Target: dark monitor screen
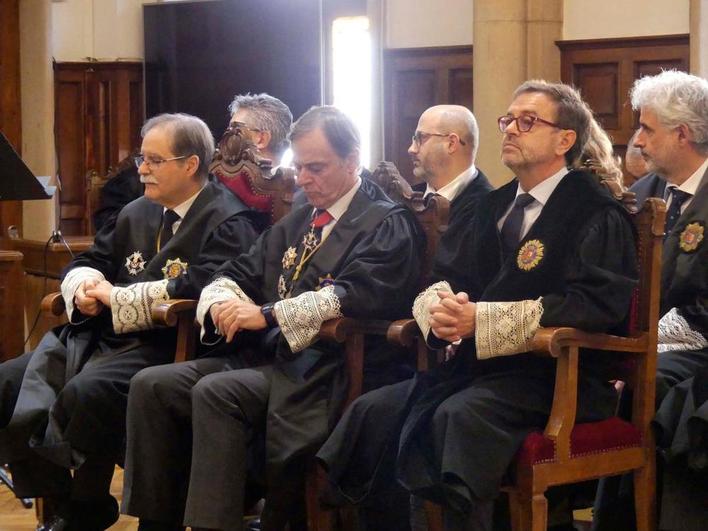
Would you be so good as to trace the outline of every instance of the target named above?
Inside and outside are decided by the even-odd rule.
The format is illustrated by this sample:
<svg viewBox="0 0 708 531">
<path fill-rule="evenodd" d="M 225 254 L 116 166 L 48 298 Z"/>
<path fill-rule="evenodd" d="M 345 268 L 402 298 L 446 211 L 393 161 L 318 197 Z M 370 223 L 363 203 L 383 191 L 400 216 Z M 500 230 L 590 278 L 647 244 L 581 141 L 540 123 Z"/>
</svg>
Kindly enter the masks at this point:
<svg viewBox="0 0 708 531">
<path fill-rule="evenodd" d="M 310 107 L 321 103 L 321 83 L 320 2 L 316 0 L 221 0 L 201 2 L 169 2 L 144 6 L 146 117 L 150 117 L 163 112 L 183 112 L 195 115 L 205 120 L 218 139 L 229 121 L 228 106 L 235 94 L 266 92 L 280 99 L 289 106 L 295 119 Z"/>
</svg>

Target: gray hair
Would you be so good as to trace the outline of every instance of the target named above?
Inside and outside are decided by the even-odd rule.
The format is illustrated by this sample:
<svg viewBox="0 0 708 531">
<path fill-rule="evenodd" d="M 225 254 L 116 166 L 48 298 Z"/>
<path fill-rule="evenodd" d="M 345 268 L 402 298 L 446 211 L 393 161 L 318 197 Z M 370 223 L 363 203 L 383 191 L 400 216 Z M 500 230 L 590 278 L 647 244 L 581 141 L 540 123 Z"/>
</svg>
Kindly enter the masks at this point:
<svg viewBox="0 0 708 531">
<path fill-rule="evenodd" d="M 355 150 L 360 150 L 360 135 L 352 120 L 340 110 L 333 106 L 321 106 L 311 108 L 305 113 L 293 124 L 289 137 L 291 142 L 317 129 L 321 129 L 329 143 L 338 156 L 343 159 L 350 155 Z"/>
<path fill-rule="evenodd" d="M 515 98 L 524 93 L 542 93 L 549 97 L 556 105 L 556 113 L 555 122 L 560 128 L 575 131 L 576 135 L 575 143 L 565 154 L 567 166 L 573 166 L 582 154 L 590 134 L 590 124 L 592 115 L 587 105 L 582 99 L 578 90 L 569 85 L 561 83 L 550 83 L 544 80 L 531 80 L 525 82 L 516 89 L 512 97 Z"/>
<path fill-rule="evenodd" d="M 631 90 L 631 101 L 633 109 L 638 110 L 644 107 L 651 109 L 656 114 L 659 121 L 664 127 L 673 128 L 685 124 L 693 137 L 693 143 L 697 151 L 702 154 L 708 154 L 708 81 L 702 78 L 687 73 L 674 70 L 666 70 L 657 75 L 644 77 L 636 81 Z"/>
<path fill-rule="evenodd" d="M 620 157 L 614 154 L 612 141 L 607 133 L 593 117 L 590 123 L 590 133 L 581 157 L 575 164 L 575 168 L 588 168 L 601 178 L 614 181 L 623 189 L 623 176 Z"/>
<path fill-rule="evenodd" d="M 272 152 L 280 157 L 289 147 L 287 136 L 292 123 L 292 114 L 288 107 L 279 99 L 264 93 L 252 95 L 248 93 L 240 95 L 236 95 L 228 108 L 232 116 L 239 110 L 246 110 L 253 123 L 247 125 L 270 132 L 271 137 L 269 148 Z"/>
<path fill-rule="evenodd" d="M 165 113 L 155 116 L 146 121 L 141 130 L 141 135 L 143 139 L 151 129 L 162 128 L 169 132 L 171 136 L 170 142 L 171 150 L 174 156 L 185 157 L 196 155 L 199 159 L 197 175 L 205 180 L 208 175 L 208 169 L 214 153 L 215 148 L 213 136 L 208 126 L 200 119 L 194 116 L 182 113 L 170 114 Z"/>
</svg>

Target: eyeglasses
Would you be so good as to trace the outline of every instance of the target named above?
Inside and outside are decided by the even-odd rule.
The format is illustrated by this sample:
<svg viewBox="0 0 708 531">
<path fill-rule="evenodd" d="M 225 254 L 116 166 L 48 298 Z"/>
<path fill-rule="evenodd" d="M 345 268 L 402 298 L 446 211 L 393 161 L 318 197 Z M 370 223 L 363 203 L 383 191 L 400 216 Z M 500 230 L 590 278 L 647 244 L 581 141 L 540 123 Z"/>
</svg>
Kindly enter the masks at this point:
<svg viewBox="0 0 708 531">
<path fill-rule="evenodd" d="M 442 137 L 446 137 L 455 134 L 458 138 L 461 145 L 466 145 L 466 142 L 461 139 L 456 133 L 448 132 L 450 133 L 430 133 L 417 130 L 412 136 L 412 143 L 418 147 L 422 146 L 429 137 L 435 136 Z"/>
<path fill-rule="evenodd" d="M 251 127 L 246 124 L 246 123 L 238 121 L 234 121 L 229 124 L 228 130 L 229 129 L 244 129 L 255 132 L 263 132 L 264 130 L 262 129 Z"/>
<path fill-rule="evenodd" d="M 139 155 L 133 158 L 137 168 L 141 167 L 144 162 L 151 170 L 158 167 L 167 162 L 172 161 L 179 160 L 187 158 L 192 155 L 187 155 L 175 157 L 164 159 L 160 159 L 156 158 L 146 157 L 142 155 Z"/>
<path fill-rule="evenodd" d="M 516 122 L 516 125 L 519 132 L 529 132 L 537 121 L 559 129 L 564 129 L 557 124 L 543 119 L 535 115 L 524 114 L 517 117 L 514 117 L 510 115 L 505 115 L 498 118 L 498 127 L 503 134 L 512 122 Z"/>
</svg>

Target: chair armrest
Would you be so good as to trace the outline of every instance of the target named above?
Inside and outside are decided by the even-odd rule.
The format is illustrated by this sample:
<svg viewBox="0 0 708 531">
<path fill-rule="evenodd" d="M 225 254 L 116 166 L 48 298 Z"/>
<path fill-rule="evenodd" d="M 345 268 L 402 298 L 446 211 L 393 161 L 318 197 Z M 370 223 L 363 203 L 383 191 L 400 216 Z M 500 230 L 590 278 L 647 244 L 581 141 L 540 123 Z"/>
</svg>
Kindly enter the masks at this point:
<svg viewBox="0 0 708 531">
<path fill-rule="evenodd" d="M 353 334 L 374 335 L 386 335 L 390 322 L 381 320 L 371 320 L 342 317 L 325 321 L 322 325 L 318 334 L 319 338 L 327 341 L 339 343 L 345 343 Z"/>
<path fill-rule="evenodd" d="M 54 292 L 45 296 L 42 300 L 40 305 L 41 311 L 49 313 L 54 316 L 60 316 L 64 313 L 65 309 L 65 303 L 62 294 L 59 292 Z"/>
<path fill-rule="evenodd" d="M 558 357 L 564 347 L 573 347 L 633 353 L 645 352 L 648 345 L 648 337 L 645 333 L 636 337 L 624 337 L 598 333 L 591 333 L 568 327 L 549 327 L 547 328 L 539 328 L 532 339 L 532 352 L 539 354 L 546 354 L 552 357 Z"/>
<path fill-rule="evenodd" d="M 422 337 L 421 332 L 416 321 L 413 319 L 401 319 L 393 322 L 389 327 L 387 333 L 387 339 L 391 344 L 407 347 L 412 347 L 417 339 Z"/>
<path fill-rule="evenodd" d="M 177 326 L 180 316 L 185 314 L 185 312 L 190 312 L 195 313 L 198 301 L 191 299 L 173 299 L 160 304 L 153 308 L 151 314 L 154 323 L 164 326 L 173 327 Z"/>
</svg>

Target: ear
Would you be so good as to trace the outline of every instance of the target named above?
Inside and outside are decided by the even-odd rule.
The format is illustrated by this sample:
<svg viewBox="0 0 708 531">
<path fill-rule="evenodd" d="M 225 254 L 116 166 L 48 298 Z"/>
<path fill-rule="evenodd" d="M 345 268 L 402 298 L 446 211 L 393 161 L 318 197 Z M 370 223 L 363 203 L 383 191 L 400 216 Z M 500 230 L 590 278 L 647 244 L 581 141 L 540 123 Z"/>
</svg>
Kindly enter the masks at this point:
<svg viewBox="0 0 708 531">
<path fill-rule="evenodd" d="M 194 154 L 189 157 L 185 160 L 186 169 L 190 177 L 193 177 L 197 172 L 200 164 L 200 160 L 198 155 Z"/>
<path fill-rule="evenodd" d="M 449 137 L 448 146 L 448 153 L 451 154 L 455 152 L 461 148 L 460 137 L 455 133 L 451 133 Z"/>
<path fill-rule="evenodd" d="M 563 155 L 572 148 L 576 141 L 577 137 L 577 133 L 573 130 L 560 130 L 560 138 L 558 144 L 556 148 L 556 153 L 559 155 Z"/>
<path fill-rule="evenodd" d="M 270 131 L 261 131 L 256 134 L 256 141 L 254 142 L 258 150 L 262 151 L 268 148 L 272 138 L 272 135 Z"/>
<path fill-rule="evenodd" d="M 693 141 L 693 136 L 686 124 L 680 124 L 675 128 L 676 132 L 677 130 L 679 143 L 689 143 Z"/>
<path fill-rule="evenodd" d="M 358 149 L 354 149 L 345 159 L 345 167 L 349 173 L 355 173 L 359 167 L 360 163 L 360 153 Z"/>
</svg>

